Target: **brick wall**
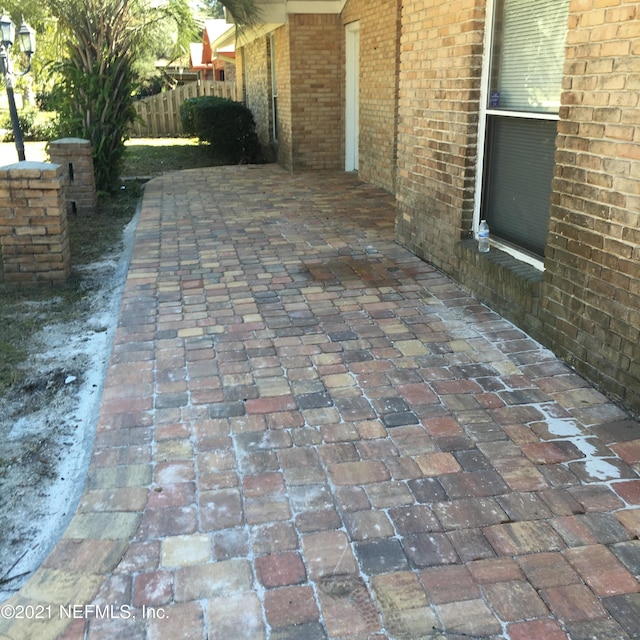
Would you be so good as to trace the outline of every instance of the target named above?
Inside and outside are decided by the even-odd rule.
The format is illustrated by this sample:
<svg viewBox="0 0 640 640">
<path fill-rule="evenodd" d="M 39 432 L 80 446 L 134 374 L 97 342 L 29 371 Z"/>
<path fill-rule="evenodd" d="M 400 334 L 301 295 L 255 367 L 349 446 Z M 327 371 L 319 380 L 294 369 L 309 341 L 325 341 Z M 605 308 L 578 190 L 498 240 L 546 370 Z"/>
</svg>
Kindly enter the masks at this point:
<svg viewBox="0 0 640 640">
<path fill-rule="evenodd" d="M 265 36 L 254 41 L 242 48 L 241 66 L 242 70 L 241 79 L 242 95 L 238 98 L 252 111 L 255 120 L 258 137 L 262 145 L 269 146 L 271 139 L 270 101 L 271 93 L 271 78 L 267 40 Z"/>
<path fill-rule="evenodd" d="M 551 209 L 541 316 L 545 329 L 543 338 L 553 349 L 585 375 L 620 397 L 627 404 L 640 410 L 640 8 L 637 2 L 625 3 L 614 0 L 571 0 L 564 81 Z"/>
<path fill-rule="evenodd" d="M 356 20 L 360 22 L 360 95 L 359 116 L 360 120 L 359 159 L 359 174 L 363 180 L 389 191 L 395 191 L 397 110 L 400 22 L 400 0 L 380 0 L 374 3 L 369 0 L 349 0 L 342 13 L 342 23 L 347 24 Z"/>
<path fill-rule="evenodd" d="M 237 78 L 236 77 L 236 64 L 231 62 L 226 62 L 226 60 L 223 64 L 224 80 L 226 82 L 235 82 Z"/>
<path fill-rule="evenodd" d="M 68 213 L 77 214 L 75 213 L 86 214 L 94 212 L 97 200 L 94 172 L 93 153 L 90 141 L 76 138 L 65 138 L 49 142 L 49 152 L 51 162 L 62 166 L 66 182 L 66 189 L 65 189 Z"/>
<path fill-rule="evenodd" d="M 398 241 L 423 258 L 434 263 L 448 273 L 456 274 L 460 268 L 456 245 L 471 233 L 475 182 L 476 146 L 483 46 L 485 0 L 408 0 L 403 3 L 400 54 L 397 191 L 398 211 L 396 228 Z"/>
<path fill-rule="evenodd" d="M 278 122 L 278 161 L 285 169 L 293 170 L 293 163 L 292 117 L 291 110 L 291 56 L 290 49 L 289 28 L 288 24 L 276 30 L 274 34 L 276 70 Z"/>
<path fill-rule="evenodd" d="M 315 169 L 343 169 L 342 137 L 343 123 L 342 109 L 343 93 L 343 74 L 340 62 L 343 46 L 340 19 L 338 15 L 309 15 L 298 14 L 289 16 L 291 108 L 292 161 L 294 170 Z"/>
<path fill-rule="evenodd" d="M 485 302 L 541 341 L 585 376 L 633 410 L 640 411 L 640 60 L 640 4 L 618 0 L 570 0 L 565 71 L 544 274 L 494 248 L 489 254 L 479 254 L 470 238 L 476 176 L 477 134 L 485 0 L 412 0 L 403 3 L 398 124 L 397 239 L 416 254 L 438 266 Z"/>
<path fill-rule="evenodd" d="M 5 281 L 16 283 L 55 283 L 64 281 L 70 273 L 70 257 L 65 197 L 65 181 L 63 167 L 54 164 L 34 162 L 20 162 L 0 168 L 0 237 Z"/>
<path fill-rule="evenodd" d="M 236 77 L 236 99 L 239 101 L 244 103 L 246 94 L 246 76 L 244 66 L 245 68 L 245 51 L 244 47 L 237 46 L 236 49 L 235 59 Z"/>
</svg>

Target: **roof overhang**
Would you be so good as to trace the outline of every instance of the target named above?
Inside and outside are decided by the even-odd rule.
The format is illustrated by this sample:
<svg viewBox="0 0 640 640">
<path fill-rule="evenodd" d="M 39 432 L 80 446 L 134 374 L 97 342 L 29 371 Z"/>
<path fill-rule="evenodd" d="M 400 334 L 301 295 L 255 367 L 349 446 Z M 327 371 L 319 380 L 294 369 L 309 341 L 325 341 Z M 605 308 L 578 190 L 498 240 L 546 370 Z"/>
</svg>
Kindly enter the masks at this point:
<svg viewBox="0 0 640 640">
<path fill-rule="evenodd" d="M 287 15 L 296 14 L 338 14 L 342 12 L 347 0 L 254 0 L 256 6 L 258 11 L 258 18 L 260 22 L 269 23 L 285 23 Z"/>
<path fill-rule="evenodd" d="M 248 28 L 240 29 L 238 33 L 231 36 L 241 46 L 248 44 L 272 32 L 286 23 L 288 15 L 297 14 L 340 14 L 348 0 L 254 0 L 258 11 L 258 23 Z M 212 48 L 215 52 L 219 46 L 224 47 L 230 45 L 229 32 L 222 38 L 211 43 Z M 233 23 L 233 17 L 227 13 L 227 19 Z"/>
<path fill-rule="evenodd" d="M 216 55 L 216 59 L 226 62 L 235 63 L 235 51 L 217 51 Z"/>
<path fill-rule="evenodd" d="M 342 12 L 347 0 L 289 0 L 285 2 L 286 6 L 287 14 L 338 14 Z M 260 4 L 260 0 L 256 1 Z"/>
</svg>

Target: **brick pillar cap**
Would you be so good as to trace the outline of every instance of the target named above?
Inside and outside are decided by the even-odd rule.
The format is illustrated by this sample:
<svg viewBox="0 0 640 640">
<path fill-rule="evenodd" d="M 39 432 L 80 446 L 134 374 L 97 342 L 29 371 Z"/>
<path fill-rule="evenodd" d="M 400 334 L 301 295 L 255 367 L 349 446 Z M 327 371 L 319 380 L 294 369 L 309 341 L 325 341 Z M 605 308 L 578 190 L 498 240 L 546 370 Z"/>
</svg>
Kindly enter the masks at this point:
<svg viewBox="0 0 640 640">
<path fill-rule="evenodd" d="M 22 161 L 0 167 L 0 177 L 6 177 L 18 174 L 24 174 L 24 172 L 30 172 L 29 177 L 37 176 L 48 177 L 54 177 L 61 173 L 62 167 L 60 164 L 32 161 Z"/>
<path fill-rule="evenodd" d="M 50 142 L 50 145 L 61 144 L 90 144 L 89 140 L 78 138 L 64 138 L 56 140 Z"/>
</svg>

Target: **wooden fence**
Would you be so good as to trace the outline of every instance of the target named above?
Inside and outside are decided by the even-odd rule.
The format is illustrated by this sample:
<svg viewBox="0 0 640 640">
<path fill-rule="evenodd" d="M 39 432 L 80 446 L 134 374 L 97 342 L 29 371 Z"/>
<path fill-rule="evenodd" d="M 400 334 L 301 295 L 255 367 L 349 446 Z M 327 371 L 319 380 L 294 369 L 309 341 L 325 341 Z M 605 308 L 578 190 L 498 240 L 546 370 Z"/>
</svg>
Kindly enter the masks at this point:
<svg viewBox="0 0 640 640">
<path fill-rule="evenodd" d="M 198 81 L 183 85 L 173 90 L 136 101 L 134 105 L 137 115 L 136 120 L 129 131 L 130 137 L 168 137 L 177 136 L 183 133 L 180 117 L 180 105 L 187 99 L 200 96 L 211 95 L 227 98 L 236 99 L 235 82 L 211 81 Z"/>
</svg>

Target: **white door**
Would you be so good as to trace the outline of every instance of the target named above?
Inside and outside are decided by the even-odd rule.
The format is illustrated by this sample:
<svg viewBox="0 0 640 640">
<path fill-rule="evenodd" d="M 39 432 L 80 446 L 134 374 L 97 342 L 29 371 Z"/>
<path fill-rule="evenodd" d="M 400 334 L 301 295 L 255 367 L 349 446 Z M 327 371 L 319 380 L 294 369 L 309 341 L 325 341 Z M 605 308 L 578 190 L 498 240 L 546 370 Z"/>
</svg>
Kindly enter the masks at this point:
<svg viewBox="0 0 640 640">
<path fill-rule="evenodd" d="M 346 89 L 345 112 L 345 171 L 358 171 L 359 145 L 359 61 L 360 44 L 359 21 L 346 25 Z"/>
</svg>

